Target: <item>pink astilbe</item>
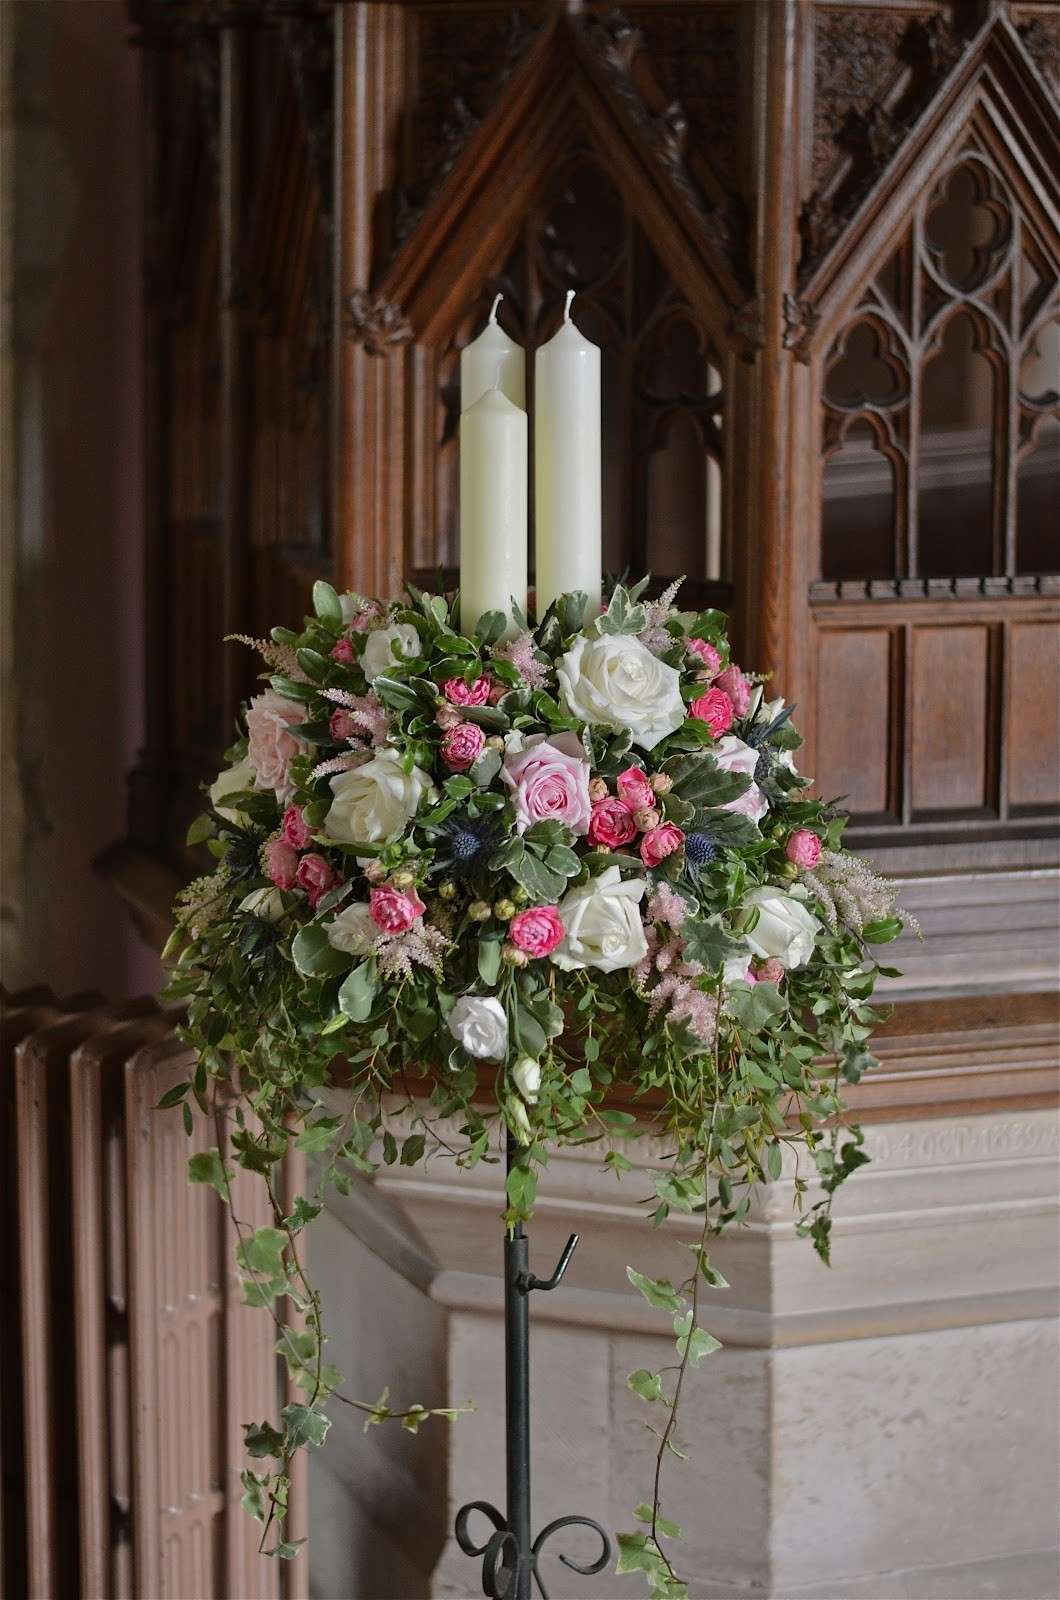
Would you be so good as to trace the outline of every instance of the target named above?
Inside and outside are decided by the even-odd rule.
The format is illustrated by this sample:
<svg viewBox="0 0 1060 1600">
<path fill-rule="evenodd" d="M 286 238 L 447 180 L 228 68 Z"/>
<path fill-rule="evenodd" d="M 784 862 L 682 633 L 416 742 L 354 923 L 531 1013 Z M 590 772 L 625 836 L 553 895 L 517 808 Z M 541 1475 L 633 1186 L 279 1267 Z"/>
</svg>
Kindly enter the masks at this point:
<svg viewBox="0 0 1060 1600">
<path fill-rule="evenodd" d="M 653 654 L 661 655 L 671 648 L 675 642 L 665 625 L 673 610 L 673 602 L 680 587 L 684 580 L 683 577 L 672 582 L 657 600 L 645 602 L 645 608 L 646 625 L 637 637 Z"/>
<path fill-rule="evenodd" d="M 525 630 L 508 643 L 494 647 L 491 652 L 494 659 L 503 660 L 514 666 L 529 688 L 542 689 L 548 684 L 549 668 L 535 657 L 536 645 L 531 633 Z"/>
<path fill-rule="evenodd" d="M 441 931 L 423 922 L 422 916 L 405 932 L 394 936 L 380 935 L 373 942 L 373 951 L 377 960 L 379 974 L 384 977 L 411 977 L 413 965 L 424 966 L 438 979 L 443 977 L 442 958 L 451 943 Z"/>
<path fill-rule="evenodd" d="M 311 780 L 315 780 L 321 777 L 348 771 L 352 768 L 363 763 L 367 756 L 367 748 L 362 746 L 347 753 L 327 759 L 314 767 L 310 775 Z"/>
<path fill-rule="evenodd" d="M 370 740 L 373 747 L 379 747 L 387 743 L 390 727 L 390 716 L 376 696 L 370 694 L 359 696 L 334 688 L 325 688 L 322 692 L 324 697 L 345 709 L 351 723 L 356 725 Z"/>
<path fill-rule="evenodd" d="M 240 642 L 257 651 L 273 671 L 284 675 L 295 681 L 308 682 L 307 675 L 298 663 L 295 649 L 291 646 L 242 634 L 226 635 L 226 642 Z"/>
<path fill-rule="evenodd" d="M 716 999 L 697 988 L 695 980 L 703 975 L 701 963 L 684 959 L 684 941 L 676 930 L 666 934 L 665 930 L 679 928 L 687 912 L 686 902 L 665 883 L 655 891 L 648 903 L 649 921 L 645 929 L 648 948 L 645 956 L 633 971 L 634 987 L 649 1004 L 649 1020 L 653 1022 L 668 1008 L 668 1020 L 685 1022 L 698 1042 L 708 1045 L 713 1042 L 717 1011 Z"/>
<path fill-rule="evenodd" d="M 648 917 L 652 923 L 664 925 L 677 931 L 682 925 L 688 910 L 687 901 L 668 884 L 664 882 L 659 885 L 649 899 L 647 907 Z"/>
</svg>

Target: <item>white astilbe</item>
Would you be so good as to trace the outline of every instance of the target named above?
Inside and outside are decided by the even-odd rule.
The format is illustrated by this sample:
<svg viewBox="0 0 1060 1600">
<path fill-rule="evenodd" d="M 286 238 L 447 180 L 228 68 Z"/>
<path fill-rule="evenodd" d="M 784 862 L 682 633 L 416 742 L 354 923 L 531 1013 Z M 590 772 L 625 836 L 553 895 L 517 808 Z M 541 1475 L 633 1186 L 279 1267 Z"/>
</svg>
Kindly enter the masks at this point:
<svg viewBox="0 0 1060 1600">
<path fill-rule="evenodd" d="M 442 959 L 450 941 L 439 930 L 424 923 L 423 918 L 418 918 L 407 931 L 396 935 L 380 935 L 373 943 L 373 951 L 376 956 L 379 974 L 386 978 L 411 976 L 413 964 L 427 968 L 438 980 L 443 976 Z"/>
<path fill-rule="evenodd" d="M 295 681 L 304 682 L 308 681 L 307 676 L 298 663 L 296 653 L 293 647 L 243 634 L 226 635 L 226 642 L 239 642 L 244 644 L 258 652 L 274 672 L 281 673 Z"/>
<path fill-rule="evenodd" d="M 684 580 L 683 577 L 672 582 L 657 600 L 645 602 L 646 625 L 637 637 L 653 654 L 661 655 L 674 646 L 674 639 L 667 629 L 665 625 L 671 614 L 675 597 Z"/>
<path fill-rule="evenodd" d="M 175 912 L 178 923 L 193 939 L 198 939 L 206 929 L 222 917 L 226 909 L 230 887 L 230 869 L 223 863 L 211 873 L 193 880 L 178 894 L 175 904 Z"/>
<path fill-rule="evenodd" d="M 865 859 L 846 851 L 826 850 L 822 851 L 818 866 L 802 876 L 801 882 L 817 901 L 830 928 L 836 932 L 840 922 L 860 936 L 867 924 L 898 915 L 907 929 L 919 935 L 920 929 L 916 919 L 899 907 L 897 885 L 879 875 Z"/>
</svg>

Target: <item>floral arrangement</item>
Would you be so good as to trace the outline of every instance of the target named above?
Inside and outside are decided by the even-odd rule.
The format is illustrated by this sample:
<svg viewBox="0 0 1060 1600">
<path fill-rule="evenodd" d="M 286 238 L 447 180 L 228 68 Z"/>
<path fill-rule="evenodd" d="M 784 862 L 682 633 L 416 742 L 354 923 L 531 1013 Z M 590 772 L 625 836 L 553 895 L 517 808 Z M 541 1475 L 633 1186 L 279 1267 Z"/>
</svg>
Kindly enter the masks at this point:
<svg viewBox="0 0 1060 1600">
<path fill-rule="evenodd" d="M 722 613 L 679 611 L 674 587 L 647 601 L 644 583 L 614 589 L 605 613 L 587 621 L 585 596 L 564 595 L 535 626 L 491 611 L 462 633 L 458 601 L 415 591 L 389 604 L 315 585 L 315 617 L 258 642 L 269 685 L 248 703 L 246 725 L 190 834 L 217 863 L 178 898 L 171 997 L 186 1001 L 185 1035 L 198 1054 L 196 1075 L 166 1098 L 224 1109 L 231 1137 L 191 1160 L 191 1176 L 228 1197 L 233 1162 L 262 1175 L 273 1203 L 274 1225 L 241 1235 L 237 1256 L 250 1302 L 270 1308 L 302 1400 L 246 1432 L 246 1449 L 264 1468 L 244 1473 L 245 1506 L 278 1536 L 268 1553 L 293 1555 L 282 1530 L 293 1451 L 325 1440 L 329 1399 L 361 1407 L 368 1424 L 396 1416 L 412 1431 L 436 1411 L 351 1400 L 325 1358 L 321 1303 L 303 1268 L 300 1233 L 321 1209 L 324 1190 L 387 1163 L 498 1161 L 513 1137 L 521 1152 L 507 1175 L 507 1224 L 529 1217 L 550 1143 L 595 1140 L 616 1177 L 631 1169 L 622 1141 L 647 1127 L 665 1136 L 671 1158 L 653 1175 L 655 1224 L 675 1210 L 703 1217 L 687 1280 L 679 1285 L 627 1268 L 631 1283 L 672 1318 L 678 1361 L 672 1370 L 631 1374 L 630 1387 L 661 1414 L 659 1457 L 676 1450 L 677 1401 L 686 1369 L 718 1346 L 699 1321 L 703 1294 L 724 1285 L 709 1259 L 710 1238 L 747 1215 L 752 1185 L 780 1175 L 785 1145 L 805 1157 L 795 1182 L 800 1227 L 827 1262 L 832 1194 L 865 1157 L 857 1130 L 843 1129 L 841 1089 L 869 1065 L 870 995 L 879 971 L 870 949 L 902 931 L 893 888 L 842 847 L 843 814 L 809 794 L 790 708 L 731 660 Z M 656 1597 L 685 1595 L 667 1548 L 677 1531 L 661 1514 L 657 1475 L 654 1500 L 637 1508 L 642 1530 L 619 1535 L 620 1571 L 643 1570 Z M 292 1141 L 319 1159 L 320 1187 L 285 1210 L 272 1177 Z M 324 1093 L 335 1082 L 349 1087 L 340 1112 Z"/>
</svg>

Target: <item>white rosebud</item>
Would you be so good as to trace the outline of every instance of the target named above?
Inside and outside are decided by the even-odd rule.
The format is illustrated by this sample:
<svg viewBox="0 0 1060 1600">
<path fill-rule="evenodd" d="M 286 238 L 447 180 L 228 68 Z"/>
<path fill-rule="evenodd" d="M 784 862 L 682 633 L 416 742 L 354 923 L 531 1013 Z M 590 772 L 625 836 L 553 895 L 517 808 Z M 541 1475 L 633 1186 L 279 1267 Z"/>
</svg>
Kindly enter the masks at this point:
<svg viewBox="0 0 1060 1600">
<path fill-rule="evenodd" d="M 452 1036 L 470 1056 L 479 1059 L 500 1061 L 507 1055 L 508 1025 L 505 1010 L 497 999 L 490 997 L 464 996 L 457 1001 L 449 1015 L 447 1025 Z"/>
<path fill-rule="evenodd" d="M 286 910 L 282 891 L 275 887 L 262 887 L 247 894 L 239 904 L 238 910 L 252 914 L 264 922 L 273 924 L 281 920 Z"/>
<path fill-rule="evenodd" d="M 800 901 L 778 889 L 759 887 L 747 896 L 747 904 L 759 908 L 758 922 L 744 937 L 753 954 L 762 960 L 777 959 L 785 969 L 801 968 L 810 960 L 820 924 Z"/>
<path fill-rule="evenodd" d="M 372 917 L 369 905 L 362 901 L 347 906 L 326 926 L 326 933 L 329 944 L 336 949 L 353 956 L 366 955 L 379 931 Z"/>
<path fill-rule="evenodd" d="M 536 1104 L 542 1078 L 541 1063 L 530 1057 L 523 1057 L 516 1064 L 512 1071 L 512 1079 L 520 1093 L 528 1104 Z"/>
<path fill-rule="evenodd" d="M 371 682 L 378 676 L 390 670 L 395 664 L 395 656 L 391 646 L 396 644 L 399 657 L 408 658 L 417 657 L 421 652 L 420 636 L 418 630 L 410 624 L 395 623 L 376 630 L 367 635 L 365 646 L 361 658 L 361 665 L 367 679 Z"/>
</svg>

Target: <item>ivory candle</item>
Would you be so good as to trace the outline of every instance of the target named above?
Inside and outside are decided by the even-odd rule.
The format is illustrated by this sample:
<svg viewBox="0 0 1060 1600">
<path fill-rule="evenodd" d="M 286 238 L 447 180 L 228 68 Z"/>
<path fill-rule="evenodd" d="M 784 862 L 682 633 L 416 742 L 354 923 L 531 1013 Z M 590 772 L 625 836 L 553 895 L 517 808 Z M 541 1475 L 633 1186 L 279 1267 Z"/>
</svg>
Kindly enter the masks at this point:
<svg viewBox="0 0 1060 1600">
<path fill-rule="evenodd" d="M 601 543 L 601 421 L 600 350 L 580 333 L 569 317 L 574 291 L 568 291 L 563 324 L 555 336 L 535 354 L 535 535 L 537 614 L 539 619 L 556 596 L 574 590 L 584 591 L 589 597 L 588 616 L 600 610 L 602 562 Z"/>
<path fill-rule="evenodd" d="M 510 401 L 520 409 L 525 410 L 525 351 L 507 336 L 497 321 L 497 308 L 503 296 L 499 294 L 494 298 L 486 328 L 461 351 L 461 412 L 468 410 L 491 388 L 497 385 Z"/>
<path fill-rule="evenodd" d="M 494 384 L 463 413 L 460 423 L 460 549 L 461 629 L 469 635 L 485 610 L 503 611 L 511 620 L 512 597 L 525 613 L 527 584 L 527 415 L 499 388 L 495 371 Z"/>
</svg>

